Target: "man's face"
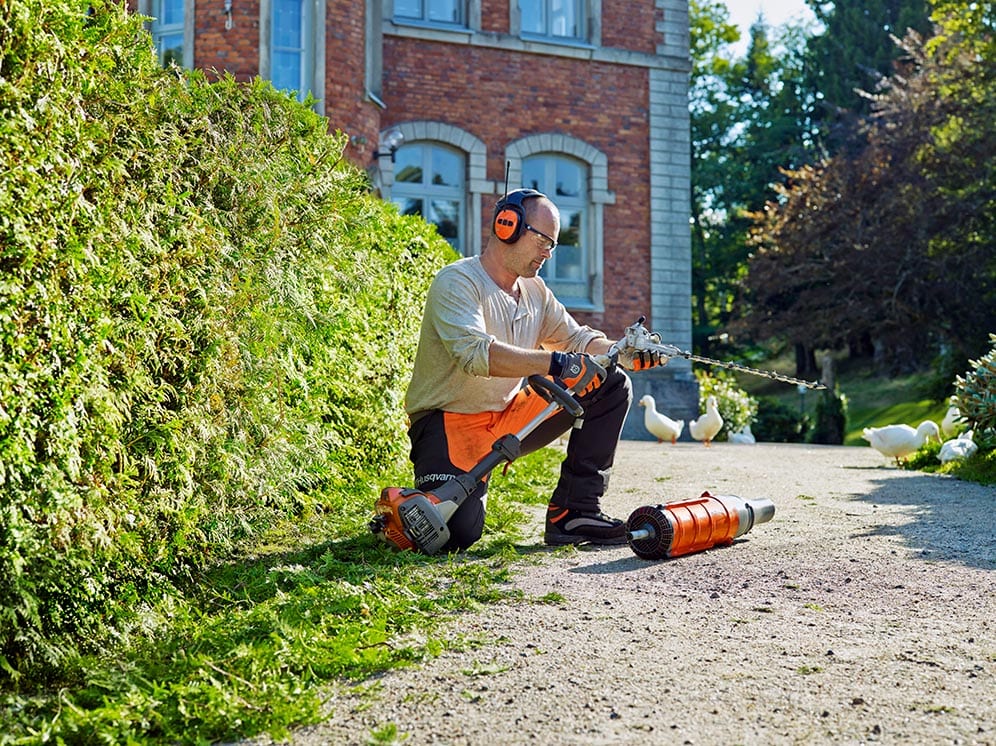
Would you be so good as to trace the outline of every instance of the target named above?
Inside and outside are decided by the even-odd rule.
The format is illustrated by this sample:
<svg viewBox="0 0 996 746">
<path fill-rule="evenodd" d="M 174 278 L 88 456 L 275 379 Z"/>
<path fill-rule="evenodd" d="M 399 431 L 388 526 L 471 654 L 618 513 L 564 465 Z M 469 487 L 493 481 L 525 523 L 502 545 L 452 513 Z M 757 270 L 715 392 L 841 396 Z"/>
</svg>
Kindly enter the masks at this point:
<svg viewBox="0 0 996 746">
<path fill-rule="evenodd" d="M 518 241 L 514 244 L 509 245 L 505 255 L 505 267 L 519 276 L 531 278 L 539 272 L 556 247 L 556 241 L 559 234 L 559 214 L 552 205 L 544 201 L 539 201 L 532 210 L 527 210 L 526 224 Z"/>
</svg>

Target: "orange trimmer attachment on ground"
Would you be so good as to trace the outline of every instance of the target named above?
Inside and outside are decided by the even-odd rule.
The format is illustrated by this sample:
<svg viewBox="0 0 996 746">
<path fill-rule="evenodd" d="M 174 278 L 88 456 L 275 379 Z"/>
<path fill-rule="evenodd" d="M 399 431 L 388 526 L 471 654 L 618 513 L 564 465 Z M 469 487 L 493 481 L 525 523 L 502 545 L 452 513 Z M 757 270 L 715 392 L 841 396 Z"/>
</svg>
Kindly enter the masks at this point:
<svg viewBox="0 0 996 746">
<path fill-rule="evenodd" d="M 737 538 L 751 530 L 755 524 L 769 521 L 774 517 L 775 505 L 766 498 L 747 500 L 731 495 L 713 495 L 706 491 L 697 499 L 637 508 L 627 520 L 627 535 L 629 546 L 638 557 L 652 560 L 675 557 L 705 550 L 718 546 L 728 546 Z"/>
</svg>

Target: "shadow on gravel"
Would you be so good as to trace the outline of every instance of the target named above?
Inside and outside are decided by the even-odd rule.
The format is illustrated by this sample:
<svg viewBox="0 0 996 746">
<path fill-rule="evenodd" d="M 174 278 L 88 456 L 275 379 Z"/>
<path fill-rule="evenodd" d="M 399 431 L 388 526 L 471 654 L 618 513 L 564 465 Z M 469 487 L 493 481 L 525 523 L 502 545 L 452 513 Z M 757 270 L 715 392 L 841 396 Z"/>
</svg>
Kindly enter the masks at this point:
<svg viewBox="0 0 996 746">
<path fill-rule="evenodd" d="M 882 526 L 864 535 L 899 536 L 924 559 L 954 561 L 969 566 L 996 571 L 996 488 L 951 479 L 925 475 L 903 479 L 875 479 L 876 488 L 867 494 L 854 496 L 857 500 L 875 505 L 907 507 L 912 520 L 900 526 Z"/>
<path fill-rule="evenodd" d="M 571 568 L 569 572 L 577 574 L 600 575 L 638 571 L 663 563 L 680 563 L 689 554 L 673 558 L 662 558 L 658 560 L 652 560 L 644 559 L 633 554 L 627 556 L 600 563 L 596 562 L 591 564 Z M 711 553 L 717 553 L 731 550 L 735 551 L 737 546 L 750 541 L 749 537 L 741 537 L 733 542 L 731 546 L 718 545 L 704 551 Z M 597 548 L 593 547 L 588 550 L 597 552 Z"/>
</svg>

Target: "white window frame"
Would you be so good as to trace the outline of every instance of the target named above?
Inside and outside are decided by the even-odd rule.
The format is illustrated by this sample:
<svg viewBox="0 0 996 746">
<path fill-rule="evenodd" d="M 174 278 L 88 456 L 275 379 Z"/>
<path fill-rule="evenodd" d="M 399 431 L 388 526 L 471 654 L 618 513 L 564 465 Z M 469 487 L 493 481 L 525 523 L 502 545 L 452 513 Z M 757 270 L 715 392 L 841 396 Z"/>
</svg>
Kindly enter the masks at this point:
<svg viewBox="0 0 996 746">
<path fill-rule="evenodd" d="M 521 185 L 523 180 L 522 162 L 531 156 L 567 157 L 585 164 L 588 169 L 588 182 L 587 207 L 583 219 L 582 233 L 589 277 L 587 297 L 558 297 L 568 309 L 573 311 L 604 312 L 604 205 L 615 203 L 615 195 L 607 189 L 608 177 L 608 160 L 605 154 L 584 141 L 560 134 L 549 133 L 529 136 L 513 142 L 506 148 L 506 160 L 509 165 L 509 184 Z M 556 204 L 558 200 L 556 194 L 547 194 Z M 551 283 L 551 288 L 556 293 L 555 283 Z"/>
<path fill-rule="evenodd" d="M 302 72 L 301 89 L 296 92 L 297 100 L 304 101 L 309 92 L 314 99 L 314 109 L 319 113 L 324 113 L 325 105 L 325 42 L 326 0 L 301 0 L 303 13 L 302 17 L 303 29 L 302 40 L 305 46 L 302 50 Z M 273 41 L 272 37 L 273 29 L 272 18 L 275 11 L 274 4 L 280 0 L 260 0 L 260 77 L 272 81 Z"/>
<path fill-rule="evenodd" d="M 593 3 L 597 1 L 600 7 L 600 0 L 513 0 L 510 4 L 511 17 L 510 21 L 512 32 L 524 39 L 544 41 L 561 44 L 592 44 L 592 20 L 600 8 L 593 7 Z M 565 3 L 572 4 L 577 18 L 577 35 L 558 34 L 553 27 L 555 5 Z M 544 19 L 543 31 L 525 30 L 522 24 L 522 5 L 528 3 L 541 6 L 541 14 Z"/>
<path fill-rule="evenodd" d="M 145 23 L 150 32 L 161 64 L 163 63 L 163 54 L 160 44 L 161 38 L 166 35 L 171 35 L 181 31 L 183 35 L 181 67 L 192 70 L 194 61 L 193 49 L 194 45 L 194 20 L 195 0 L 184 0 L 183 7 L 183 20 L 181 24 L 171 25 L 160 25 L 157 20 L 160 6 L 160 0 L 138 0 L 137 11 L 141 15 L 154 19 Z"/>
</svg>

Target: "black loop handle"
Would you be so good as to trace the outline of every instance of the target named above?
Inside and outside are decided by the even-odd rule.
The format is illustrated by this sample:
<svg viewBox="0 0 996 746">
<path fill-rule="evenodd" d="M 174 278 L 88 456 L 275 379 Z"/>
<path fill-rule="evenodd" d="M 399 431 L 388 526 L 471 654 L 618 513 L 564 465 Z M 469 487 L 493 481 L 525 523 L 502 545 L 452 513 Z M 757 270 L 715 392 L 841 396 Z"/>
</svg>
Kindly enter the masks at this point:
<svg viewBox="0 0 996 746">
<path fill-rule="evenodd" d="M 584 409 L 574 398 L 568 390 L 558 385 L 551 379 L 538 375 L 532 375 L 528 377 L 528 384 L 543 398 L 547 401 L 556 400 L 573 418 L 580 418 L 584 413 Z"/>
</svg>

